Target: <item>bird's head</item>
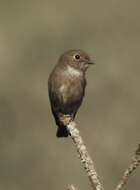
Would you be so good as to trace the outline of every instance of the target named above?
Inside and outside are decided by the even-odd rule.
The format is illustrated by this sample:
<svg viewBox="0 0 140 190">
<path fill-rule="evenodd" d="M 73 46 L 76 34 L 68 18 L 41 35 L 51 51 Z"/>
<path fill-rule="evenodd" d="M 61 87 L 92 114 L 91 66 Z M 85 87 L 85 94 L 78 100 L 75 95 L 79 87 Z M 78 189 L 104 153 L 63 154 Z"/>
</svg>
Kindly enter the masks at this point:
<svg viewBox="0 0 140 190">
<path fill-rule="evenodd" d="M 88 54 L 82 50 L 70 50 L 68 51 L 61 55 L 61 56 L 58 63 L 61 64 L 67 65 L 79 70 L 83 71 L 84 72 L 86 71 L 90 64 L 91 65 L 95 63 L 93 62 Z"/>
</svg>

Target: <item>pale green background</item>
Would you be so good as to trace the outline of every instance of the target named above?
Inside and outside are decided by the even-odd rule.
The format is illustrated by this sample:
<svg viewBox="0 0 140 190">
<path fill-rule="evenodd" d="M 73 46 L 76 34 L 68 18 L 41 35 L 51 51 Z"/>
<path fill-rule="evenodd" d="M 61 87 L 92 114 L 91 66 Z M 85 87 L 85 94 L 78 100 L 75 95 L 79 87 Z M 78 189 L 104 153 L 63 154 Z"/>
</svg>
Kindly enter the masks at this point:
<svg viewBox="0 0 140 190">
<path fill-rule="evenodd" d="M 118 182 L 125 168 L 128 166 L 130 159 L 140 140 L 140 1 L 136 0 L 89 0 L 85 1 L 77 0 L 43 0 L 40 1 L 36 0 L 1 0 L 0 3 L 0 190 L 65 190 L 68 184 L 74 183 L 81 190 L 90 189 L 89 183 L 84 171 L 80 164 L 74 147 L 70 138 L 66 139 L 57 139 L 55 135 L 56 127 L 50 109 L 47 90 L 47 82 L 48 76 L 61 53 L 67 49 L 76 48 L 80 48 L 88 52 L 95 59 L 97 64 L 89 70 L 87 78 L 88 84 L 86 91 L 86 97 L 77 117 L 79 128 L 91 155 L 95 161 L 97 170 L 106 189 L 113 189 Z M 131 178 L 127 190 L 140 190 L 140 168 Z"/>
</svg>

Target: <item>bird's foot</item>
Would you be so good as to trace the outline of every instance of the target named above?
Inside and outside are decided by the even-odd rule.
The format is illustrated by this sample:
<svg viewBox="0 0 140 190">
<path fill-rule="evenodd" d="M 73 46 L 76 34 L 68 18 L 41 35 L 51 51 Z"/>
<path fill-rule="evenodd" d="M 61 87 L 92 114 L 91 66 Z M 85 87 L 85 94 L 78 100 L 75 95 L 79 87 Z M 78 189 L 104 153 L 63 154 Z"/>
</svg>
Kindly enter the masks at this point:
<svg viewBox="0 0 140 190">
<path fill-rule="evenodd" d="M 66 126 L 72 121 L 74 120 L 72 119 L 71 115 L 67 115 L 69 114 L 65 115 L 62 115 L 60 118 L 60 119 L 64 126 Z"/>
</svg>

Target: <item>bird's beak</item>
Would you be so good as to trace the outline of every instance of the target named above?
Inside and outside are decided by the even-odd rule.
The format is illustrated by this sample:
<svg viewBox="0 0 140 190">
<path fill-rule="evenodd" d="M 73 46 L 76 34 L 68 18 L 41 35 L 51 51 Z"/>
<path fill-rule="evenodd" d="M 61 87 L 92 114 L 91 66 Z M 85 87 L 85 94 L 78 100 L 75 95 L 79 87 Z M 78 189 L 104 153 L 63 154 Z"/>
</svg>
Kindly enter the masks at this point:
<svg viewBox="0 0 140 190">
<path fill-rule="evenodd" d="M 86 62 L 90 65 L 94 65 L 96 63 L 94 61 L 93 61 Z"/>
</svg>

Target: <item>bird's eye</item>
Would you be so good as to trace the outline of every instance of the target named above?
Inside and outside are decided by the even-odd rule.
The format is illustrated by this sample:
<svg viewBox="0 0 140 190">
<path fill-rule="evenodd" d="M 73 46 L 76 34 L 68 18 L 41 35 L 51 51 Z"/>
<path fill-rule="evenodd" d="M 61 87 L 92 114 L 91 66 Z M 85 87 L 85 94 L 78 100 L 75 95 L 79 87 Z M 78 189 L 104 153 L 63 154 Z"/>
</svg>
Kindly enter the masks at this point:
<svg viewBox="0 0 140 190">
<path fill-rule="evenodd" d="M 76 60 L 80 59 L 80 55 L 77 54 L 74 56 Z"/>
</svg>

